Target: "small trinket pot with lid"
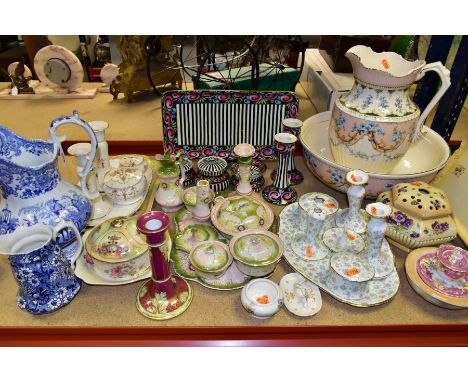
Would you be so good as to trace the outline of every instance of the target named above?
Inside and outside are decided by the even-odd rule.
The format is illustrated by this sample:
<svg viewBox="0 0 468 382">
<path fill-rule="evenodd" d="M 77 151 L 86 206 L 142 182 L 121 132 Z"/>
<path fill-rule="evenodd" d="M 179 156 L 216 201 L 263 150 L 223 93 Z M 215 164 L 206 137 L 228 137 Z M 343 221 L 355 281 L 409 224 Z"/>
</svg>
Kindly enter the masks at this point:
<svg viewBox="0 0 468 382">
<path fill-rule="evenodd" d="M 199 172 L 196 177 L 197 180 L 204 179 L 208 180 L 210 184 L 210 188 L 215 192 L 224 191 L 229 185 L 229 175 L 227 171 L 227 162 L 222 158 L 214 156 L 209 156 L 203 158 L 199 160 L 198 165 Z"/>
<path fill-rule="evenodd" d="M 445 192 L 424 182 L 413 182 L 409 183 L 401 183 L 393 186 L 392 190 L 380 194 L 377 200 L 391 206 L 393 210 L 387 220 L 387 224 L 386 236 L 407 248 L 412 249 L 427 246 L 433 246 L 439 244 L 446 243 L 454 239 L 457 233 L 455 224 L 451 214 L 451 205 Z"/>
</svg>

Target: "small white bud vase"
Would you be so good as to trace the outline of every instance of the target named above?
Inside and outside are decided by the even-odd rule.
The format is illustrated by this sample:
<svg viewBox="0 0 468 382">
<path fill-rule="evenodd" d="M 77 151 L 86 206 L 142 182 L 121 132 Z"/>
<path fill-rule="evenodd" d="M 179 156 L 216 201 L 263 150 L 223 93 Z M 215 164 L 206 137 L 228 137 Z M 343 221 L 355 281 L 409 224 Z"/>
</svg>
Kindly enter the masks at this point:
<svg viewBox="0 0 468 382">
<path fill-rule="evenodd" d="M 338 211 L 336 218 L 336 226 L 344 228 L 347 230 L 351 230 L 357 233 L 364 233 L 366 230 L 366 222 L 361 212 L 361 207 L 365 192 L 364 184 L 368 183 L 368 175 L 364 172 L 360 170 L 353 170 L 347 173 L 346 178 L 347 181 L 350 185 L 347 191 L 348 200 L 349 204 L 349 208 Z"/>
<path fill-rule="evenodd" d="M 239 172 L 240 179 L 238 184 L 236 190 L 240 195 L 247 195 L 251 194 L 253 190 L 250 181 L 251 170 L 252 158 L 255 153 L 255 148 L 251 144 L 243 143 L 235 146 L 233 151 L 238 158 Z"/>
<path fill-rule="evenodd" d="M 204 179 L 197 181 L 196 190 L 196 204 L 193 213 L 194 218 L 199 221 L 206 221 L 210 219 L 210 209 L 209 205 L 210 199 L 210 185 L 208 181 Z"/>
<path fill-rule="evenodd" d="M 297 233 L 291 245 L 292 249 L 298 257 L 304 260 L 309 261 L 321 260 L 332 255 L 332 253 L 322 240 L 322 233 L 324 224 L 338 211 L 338 202 L 329 195 L 320 193 L 313 192 L 302 195 L 299 199 L 298 205 L 304 213 L 302 215 L 307 217 L 307 226 L 306 233 Z"/>
<path fill-rule="evenodd" d="M 362 254 L 362 257 L 375 267 L 375 273 L 374 278 L 382 278 L 387 276 L 394 270 L 394 258 L 392 253 L 388 244 L 384 239 L 387 225 L 386 218 L 391 214 L 391 207 L 379 202 L 366 205 L 366 211 L 370 216 L 371 218 L 367 225 L 367 247 Z"/>
<path fill-rule="evenodd" d="M 98 184 L 97 185 L 99 191 L 103 191 L 104 187 L 104 177 L 105 173 L 109 170 L 110 166 L 108 148 L 108 144 L 105 139 L 105 131 L 110 125 L 105 121 L 90 121 L 89 124 L 94 132 L 98 143 L 98 150 L 99 152 L 97 169 L 96 173 L 97 173 Z"/>
</svg>

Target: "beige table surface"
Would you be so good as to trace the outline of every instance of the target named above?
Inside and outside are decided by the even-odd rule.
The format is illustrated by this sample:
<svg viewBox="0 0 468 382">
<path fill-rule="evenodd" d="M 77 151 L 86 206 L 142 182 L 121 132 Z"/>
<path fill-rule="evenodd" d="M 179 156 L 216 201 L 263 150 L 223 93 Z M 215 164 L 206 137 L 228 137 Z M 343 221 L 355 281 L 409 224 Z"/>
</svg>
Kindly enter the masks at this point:
<svg viewBox="0 0 468 382">
<path fill-rule="evenodd" d="M 20 310 L 16 305 L 15 296 L 17 288 L 9 266 L 4 258 L 0 259 L 0 326 L 6 327 L 11 326 L 45 327 L 74 326 L 96 327 L 103 326 L 128 327 L 145 326 L 154 327 L 177 326 L 181 327 L 192 326 L 268 326 L 339 325 L 430 324 L 468 324 L 468 310 L 458 311 L 447 310 L 433 305 L 420 298 L 412 289 L 406 279 L 404 268 L 405 254 L 395 248 L 396 263 L 401 283 L 400 289 L 393 300 L 380 306 L 365 308 L 352 307 L 338 301 L 322 292 L 323 308 L 316 316 L 309 318 L 300 318 L 293 315 L 284 308 L 271 319 L 259 320 L 250 316 L 240 305 L 240 290 L 226 291 L 217 291 L 209 289 L 190 281 L 194 294 L 192 304 L 184 314 L 171 320 L 159 322 L 149 320 L 138 313 L 135 306 L 136 294 L 142 282 L 121 286 L 93 286 L 84 284 L 75 299 L 67 306 L 53 313 L 37 316 L 31 315 Z M 296 161 L 300 170 L 307 176 L 304 183 L 296 187 L 300 194 L 312 191 L 326 192 L 336 197 L 342 207 L 346 205 L 345 195 L 334 191 L 317 180 L 306 168 L 302 158 L 298 157 Z M 283 275 L 292 271 L 283 259 L 273 275 L 271 280 L 278 282 Z M 65 178 L 74 179 L 73 160 L 68 160 L 63 174 Z M 275 213 L 279 212 L 280 208 L 274 207 Z M 273 168 L 274 162 L 268 165 Z"/>
</svg>

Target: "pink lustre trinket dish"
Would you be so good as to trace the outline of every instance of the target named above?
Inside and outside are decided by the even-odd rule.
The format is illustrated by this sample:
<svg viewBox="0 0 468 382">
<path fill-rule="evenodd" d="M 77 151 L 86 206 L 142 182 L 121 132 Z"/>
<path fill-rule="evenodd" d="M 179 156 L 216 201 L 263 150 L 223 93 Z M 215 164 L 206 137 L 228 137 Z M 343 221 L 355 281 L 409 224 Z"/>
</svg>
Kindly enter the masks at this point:
<svg viewBox="0 0 468 382">
<path fill-rule="evenodd" d="M 466 267 L 466 260 L 467 262 L 466 251 L 461 250 L 450 250 L 451 255 L 447 255 L 447 249 L 441 251 L 441 255 L 438 251 L 434 253 L 428 253 L 418 259 L 416 266 L 417 271 L 422 280 L 431 288 L 450 297 L 463 298 L 468 298 L 468 273 L 455 271 L 449 268 L 446 268 L 444 264 L 448 264 L 453 265 L 453 262 L 446 260 L 450 257 L 460 264 L 464 262 Z M 440 260 L 442 254 L 443 264 Z M 462 269 L 458 267 L 453 268 Z"/>
<path fill-rule="evenodd" d="M 413 250 L 409 253 L 405 262 L 405 268 L 408 281 L 417 294 L 432 304 L 448 309 L 459 309 L 468 308 L 468 296 L 466 296 L 467 286 L 466 275 L 464 280 L 449 280 L 446 275 L 437 270 L 438 258 L 438 247 L 424 247 Z M 464 287 L 461 285 L 464 281 Z"/>
</svg>

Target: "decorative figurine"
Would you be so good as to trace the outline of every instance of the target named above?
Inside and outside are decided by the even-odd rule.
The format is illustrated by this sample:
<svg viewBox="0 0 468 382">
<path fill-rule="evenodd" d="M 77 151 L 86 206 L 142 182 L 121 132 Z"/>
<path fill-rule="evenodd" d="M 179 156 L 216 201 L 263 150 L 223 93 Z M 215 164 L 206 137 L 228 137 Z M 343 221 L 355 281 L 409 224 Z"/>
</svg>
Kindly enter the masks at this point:
<svg viewBox="0 0 468 382">
<path fill-rule="evenodd" d="M 382 203 L 377 202 L 366 205 L 366 212 L 372 217 L 367 225 L 367 247 L 359 256 L 367 260 L 375 269 L 375 273 L 374 278 L 383 278 L 392 273 L 395 267 L 394 262 L 394 257 L 389 246 L 387 241 L 384 240 L 387 224 L 385 220 L 391 213 L 391 207 L 388 206 Z"/>
<path fill-rule="evenodd" d="M 155 200 L 165 212 L 174 212 L 178 210 L 183 206 L 182 191 L 182 185 L 185 179 L 185 172 L 184 167 L 181 163 L 181 153 L 173 156 L 166 150 L 163 157 L 161 154 L 156 155 L 156 160 L 159 162 L 160 166 L 155 170 L 160 179 L 161 183 L 156 193 Z"/>
<path fill-rule="evenodd" d="M 25 225 L 29 226 L 41 223 L 48 225 L 55 226 L 61 219 L 73 222 L 80 231 L 85 227 L 91 215 L 92 207 L 90 200 L 96 199 L 98 192 L 92 192 L 87 188 L 86 181 L 88 175 L 91 170 L 96 151 L 96 138 L 91 128 L 85 121 L 81 120 L 75 110 L 72 116 L 64 116 L 52 121 L 49 127 L 51 142 L 36 139 L 32 140 L 20 137 L 4 127 L 0 127 L 1 154 L 0 159 L 0 188 L 2 192 L 2 199 L 0 203 L 0 242 L 5 234 L 12 233 L 21 226 Z M 65 138 L 56 136 L 57 128 L 65 124 L 73 124 L 84 128 L 91 140 L 91 151 L 87 162 L 80 174 L 81 182 L 81 190 L 62 179 L 58 171 L 58 165 L 57 158 L 59 154 L 65 158 L 61 144 Z M 75 240 L 75 235 L 69 228 L 60 232 L 58 242 L 60 246 L 65 246 Z"/>
<path fill-rule="evenodd" d="M 17 297 L 17 304 L 21 309 L 33 314 L 38 314 L 52 312 L 69 303 L 79 291 L 81 286 L 81 280 L 76 277 L 71 266 L 81 252 L 83 245 L 79 231 L 73 223 L 61 221 L 53 227 L 40 223 L 30 226 L 21 226 L 12 233 L 2 236 L 0 243 L 0 254 L 8 255 L 13 274 L 19 286 Z M 66 259 L 62 250 L 58 244 L 57 238 L 60 230 L 69 229 L 73 231 L 77 239 L 78 249 L 71 259 Z"/>
<path fill-rule="evenodd" d="M 289 162 L 297 139 L 294 135 L 287 133 L 279 133 L 275 135 L 275 148 L 278 154 L 278 164 L 277 175 L 272 185 L 265 187 L 262 192 L 263 198 L 269 202 L 276 205 L 287 205 L 296 202 L 297 198 L 297 192 L 291 187 L 287 171 Z"/>
<path fill-rule="evenodd" d="M 28 83 L 32 78 L 32 74 L 30 70 L 24 63 L 24 61 L 19 61 L 21 62 L 16 62 L 9 65 L 8 70 L 8 74 L 12 82 L 12 95 L 13 93 L 13 88 L 17 88 L 17 94 L 34 94 L 34 89 L 30 87 Z"/>
<path fill-rule="evenodd" d="M 104 197 L 98 192 L 97 183 L 97 177 L 93 168 L 89 174 L 87 180 L 87 186 L 91 193 L 97 194 L 96 198 L 92 200 L 92 210 L 90 220 L 100 219 L 106 216 L 112 208 L 112 205 L 105 195 Z M 91 144 L 87 142 L 82 142 L 71 145 L 67 150 L 68 153 L 76 158 L 77 164 L 77 173 L 80 174 L 83 170 L 86 164 L 86 162 L 91 151 Z M 81 187 L 81 180 L 80 185 Z"/>
<path fill-rule="evenodd" d="M 252 145 L 245 143 L 239 144 L 234 147 L 234 153 L 238 156 L 239 170 L 239 175 L 240 179 L 236 188 L 237 193 L 241 195 L 248 195 L 252 193 L 252 187 L 250 183 L 251 167 L 252 162 L 252 158 L 255 153 L 255 149 Z"/>
<path fill-rule="evenodd" d="M 172 244 L 169 235 L 168 230 L 170 219 L 166 213 L 158 211 L 151 211 L 140 216 L 137 221 L 137 229 L 145 236 L 151 252 L 151 260 L 152 274 L 151 279 L 144 283 L 138 291 L 136 305 L 139 312 L 150 319 L 159 320 L 166 320 L 177 316 L 183 313 L 188 307 L 192 300 L 192 290 L 189 284 L 179 276 L 171 274 L 170 267 L 170 256 Z"/>
<path fill-rule="evenodd" d="M 326 245 L 321 241 L 321 234 L 323 226 L 327 219 L 335 214 L 338 209 L 338 202 L 329 195 L 315 192 L 311 192 L 301 196 L 298 203 L 302 212 L 302 216 L 306 216 L 307 222 L 307 228 L 306 233 L 297 233 L 291 245 L 292 249 L 301 259 L 309 261 L 321 260 L 332 255 L 332 253 Z"/>
<path fill-rule="evenodd" d="M 99 153 L 98 158 L 98 164 L 96 173 L 98 181 L 97 185 L 98 187 L 98 191 L 102 192 L 104 189 L 104 177 L 106 173 L 110 168 L 109 156 L 108 149 L 108 144 L 105 138 L 105 131 L 110 125 L 105 121 L 90 121 L 89 124 L 95 133 L 98 144 Z"/>
<path fill-rule="evenodd" d="M 295 148 L 294 148 L 288 164 L 288 174 L 289 180 L 291 185 L 296 185 L 301 183 L 304 179 L 304 175 L 300 171 L 296 169 L 294 154 Z M 282 121 L 283 131 L 285 133 L 289 133 L 297 137 L 299 137 L 303 123 L 302 121 L 296 118 L 287 118 Z M 276 176 L 276 170 L 274 170 L 271 175 L 272 180 L 274 180 Z"/>
<path fill-rule="evenodd" d="M 337 227 L 341 227 L 355 232 L 360 234 L 365 232 L 367 223 L 361 212 L 361 206 L 365 193 L 365 189 L 363 185 L 368 182 L 368 175 L 364 172 L 360 170 L 352 170 L 346 174 L 346 179 L 350 186 L 347 191 L 349 206 L 348 208 L 338 211 L 335 220 Z"/>
</svg>

